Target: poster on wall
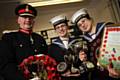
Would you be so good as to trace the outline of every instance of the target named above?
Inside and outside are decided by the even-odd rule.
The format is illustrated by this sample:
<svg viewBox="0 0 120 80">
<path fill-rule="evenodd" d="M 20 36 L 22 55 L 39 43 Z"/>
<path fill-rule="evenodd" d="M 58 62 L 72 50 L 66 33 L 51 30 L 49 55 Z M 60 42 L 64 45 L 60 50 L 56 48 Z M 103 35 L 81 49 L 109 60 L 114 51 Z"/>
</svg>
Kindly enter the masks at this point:
<svg viewBox="0 0 120 80">
<path fill-rule="evenodd" d="M 108 67 L 106 66 L 111 63 L 113 64 L 113 68 L 118 71 L 120 71 L 120 66 L 119 68 L 120 64 L 120 25 L 115 25 L 117 26 L 113 25 L 115 26 L 109 26 L 105 27 L 103 37 L 101 46 L 100 50 L 99 59 L 98 60 L 100 64 L 104 67 Z"/>
</svg>

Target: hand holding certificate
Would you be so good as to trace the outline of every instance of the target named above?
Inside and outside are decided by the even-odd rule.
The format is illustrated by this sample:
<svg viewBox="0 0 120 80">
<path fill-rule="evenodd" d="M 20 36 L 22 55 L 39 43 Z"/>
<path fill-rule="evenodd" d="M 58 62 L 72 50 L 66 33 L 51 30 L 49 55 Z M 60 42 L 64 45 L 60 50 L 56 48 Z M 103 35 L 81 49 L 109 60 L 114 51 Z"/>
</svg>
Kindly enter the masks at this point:
<svg viewBox="0 0 120 80">
<path fill-rule="evenodd" d="M 101 65 L 106 68 L 109 69 L 108 72 L 110 70 L 111 71 L 108 67 L 108 65 L 112 64 L 112 67 L 109 67 L 115 69 L 113 70 L 120 74 L 120 26 L 107 26 L 109 27 L 105 27 L 104 31 L 103 38 L 100 50 L 100 52 L 98 60 L 100 64 Z"/>
</svg>

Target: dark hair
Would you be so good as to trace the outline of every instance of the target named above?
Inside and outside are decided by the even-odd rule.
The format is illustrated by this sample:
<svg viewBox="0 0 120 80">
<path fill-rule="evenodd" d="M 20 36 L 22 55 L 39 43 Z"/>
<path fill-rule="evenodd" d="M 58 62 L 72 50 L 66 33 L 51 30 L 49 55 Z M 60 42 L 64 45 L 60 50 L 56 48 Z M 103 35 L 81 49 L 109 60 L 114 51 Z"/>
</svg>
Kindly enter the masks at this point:
<svg viewBox="0 0 120 80">
<path fill-rule="evenodd" d="M 79 52 L 81 51 L 86 53 L 87 55 L 88 51 L 87 49 L 81 49 Z"/>
<path fill-rule="evenodd" d="M 76 21 L 76 25 L 80 19 L 85 18 L 90 19 L 92 18 L 88 15 L 90 14 L 87 14 L 83 15 L 79 16 L 79 17 Z"/>
<path fill-rule="evenodd" d="M 88 51 L 87 49 L 79 48 L 77 50 L 78 55 L 80 51 L 85 52 L 87 55 Z"/>
</svg>

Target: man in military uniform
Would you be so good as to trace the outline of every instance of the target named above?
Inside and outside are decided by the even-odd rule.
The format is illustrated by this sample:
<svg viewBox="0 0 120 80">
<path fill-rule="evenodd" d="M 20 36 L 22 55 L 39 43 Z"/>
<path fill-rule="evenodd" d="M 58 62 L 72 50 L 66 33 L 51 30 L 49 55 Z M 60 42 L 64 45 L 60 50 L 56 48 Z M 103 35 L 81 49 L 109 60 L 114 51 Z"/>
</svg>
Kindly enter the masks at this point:
<svg viewBox="0 0 120 80">
<path fill-rule="evenodd" d="M 2 75 L 5 79 L 6 80 L 24 80 L 22 79 L 18 77 L 17 77 L 19 73 L 18 67 L 17 66 L 21 64 L 23 60 L 24 60 L 30 56 L 42 54 L 47 54 L 47 45 L 45 41 L 42 36 L 38 35 L 40 34 L 35 33 L 32 31 L 34 24 L 35 21 L 34 20 L 37 15 L 37 12 L 35 8 L 30 5 L 26 4 L 22 4 L 18 6 L 17 6 L 15 10 L 15 14 L 18 16 L 17 21 L 17 22 L 19 25 L 19 30 L 15 32 L 12 32 L 3 34 L 2 39 L 6 44 L 5 49 L 3 50 L 8 50 L 9 52 L 2 51 L 5 53 L 1 53 L 3 57 L 3 55 L 4 55 L 3 59 L 0 60 L 2 60 L 0 64 L 4 65 L 5 66 L 1 68 L 3 68 L 3 72 L 1 71 L 0 71 Z M 20 77 L 24 78 L 23 76 Z M 11 76 L 8 75 L 10 74 Z M 5 58 L 6 56 L 6 60 Z"/>
<path fill-rule="evenodd" d="M 54 17 L 50 20 L 51 24 L 55 27 L 54 28 L 58 35 L 58 37 L 57 37 L 53 40 L 51 45 L 49 45 L 48 54 L 55 59 L 58 63 L 63 62 L 65 62 L 64 57 L 67 53 L 69 46 L 68 45 L 73 39 L 74 41 L 74 38 L 69 36 L 68 28 L 69 26 L 68 25 L 68 21 L 65 15 L 59 15 Z M 75 80 L 73 79 L 77 80 L 77 78 L 69 76 L 70 75 L 66 76 L 68 75 L 64 75 L 64 78 L 62 75 L 62 80 Z"/>
</svg>

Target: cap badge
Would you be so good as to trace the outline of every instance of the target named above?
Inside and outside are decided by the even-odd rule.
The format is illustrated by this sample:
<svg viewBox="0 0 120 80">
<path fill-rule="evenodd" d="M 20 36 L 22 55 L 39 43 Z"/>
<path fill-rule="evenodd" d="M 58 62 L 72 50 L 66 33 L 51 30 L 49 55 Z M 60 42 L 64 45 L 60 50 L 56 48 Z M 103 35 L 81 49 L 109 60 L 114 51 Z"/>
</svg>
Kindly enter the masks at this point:
<svg viewBox="0 0 120 80">
<path fill-rule="evenodd" d="M 21 44 L 18 46 L 23 47 L 23 45 Z"/>
<path fill-rule="evenodd" d="M 25 11 L 28 12 L 29 10 L 29 6 L 27 4 L 26 7 Z"/>
</svg>

